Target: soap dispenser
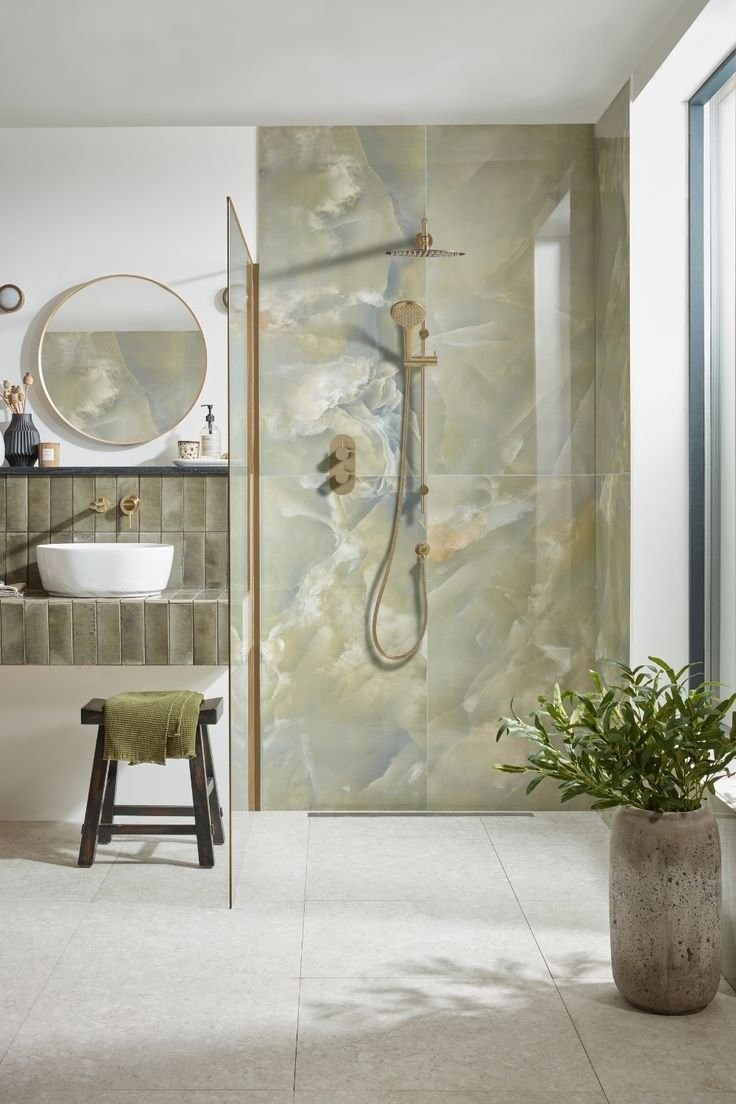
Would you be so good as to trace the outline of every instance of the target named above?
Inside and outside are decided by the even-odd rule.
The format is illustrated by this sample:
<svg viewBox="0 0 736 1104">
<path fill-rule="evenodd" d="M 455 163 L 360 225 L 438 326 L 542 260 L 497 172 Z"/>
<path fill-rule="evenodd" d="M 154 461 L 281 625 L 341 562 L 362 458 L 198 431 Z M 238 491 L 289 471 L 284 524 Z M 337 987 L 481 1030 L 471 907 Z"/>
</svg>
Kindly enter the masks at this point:
<svg viewBox="0 0 736 1104">
<path fill-rule="evenodd" d="M 216 459 L 221 457 L 221 437 L 220 430 L 215 425 L 215 421 L 213 413 L 213 404 L 201 404 L 203 408 L 207 409 L 208 413 L 205 420 L 206 424 L 202 429 L 200 433 L 200 459 Z"/>
</svg>

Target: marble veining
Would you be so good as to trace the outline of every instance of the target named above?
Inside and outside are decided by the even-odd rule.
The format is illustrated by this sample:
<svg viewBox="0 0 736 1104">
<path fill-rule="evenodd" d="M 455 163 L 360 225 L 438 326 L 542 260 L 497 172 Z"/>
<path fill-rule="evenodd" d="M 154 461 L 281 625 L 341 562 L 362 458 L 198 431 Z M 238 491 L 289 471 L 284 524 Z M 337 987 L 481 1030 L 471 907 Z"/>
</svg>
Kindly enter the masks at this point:
<svg viewBox="0 0 736 1104">
<path fill-rule="evenodd" d="M 556 680 L 581 682 L 596 649 L 596 517 L 604 489 L 596 484 L 596 297 L 605 293 L 596 277 L 597 147 L 591 126 L 263 127 L 260 131 L 261 373 L 263 545 L 263 802 L 265 808 L 397 809 L 502 808 L 524 805 L 516 778 L 494 773 L 491 763 L 520 749 L 495 747 L 495 730 L 513 694 L 525 705 Z M 427 307 L 431 349 L 440 363 L 428 372 L 428 511 L 430 631 L 419 655 L 404 667 L 386 669 L 374 659 L 367 636 L 372 593 L 388 543 L 396 481 L 403 380 L 400 333 L 388 312 L 399 298 L 417 299 Z M 382 632 L 391 648 L 411 641 L 416 623 L 415 543 L 426 535 L 415 494 L 409 495 Z M 356 440 L 358 484 L 349 496 L 332 496 L 324 485 L 329 441 L 339 432 Z M 385 250 L 411 242 L 425 213 L 437 247 L 467 251 L 462 259 L 427 261 L 388 257 Z M 624 561 L 619 557 L 597 573 L 612 602 Z M 414 418 L 410 454 L 411 490 L 417 490 L 417 426 Z M 557 807 L 556 792 L 543 787 L 534 794 L 536 807 Z"/>
</svg>

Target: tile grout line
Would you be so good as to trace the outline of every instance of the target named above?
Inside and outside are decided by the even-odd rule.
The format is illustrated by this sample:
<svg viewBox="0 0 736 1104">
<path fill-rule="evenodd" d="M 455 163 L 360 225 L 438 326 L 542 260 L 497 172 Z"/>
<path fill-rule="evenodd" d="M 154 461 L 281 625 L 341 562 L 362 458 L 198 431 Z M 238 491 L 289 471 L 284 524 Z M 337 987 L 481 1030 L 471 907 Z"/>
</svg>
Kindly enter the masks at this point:
<svg viewBox="0 0 736 1104">
<path fill-rule="evenodd" d="M 84 909 L 69 936 L 60 949 L 43 983 L 31 1004 L 27 1013 L 19 1025 L 6 1049 L 0 1058 L 0 1070 L 22 1030 L 28 1021 L 39 1000 L 45 991 L 63 955 L 71 943 L 84 919 L 87 915 L 92 903 L 92 899 L 84 904 Z M 68 904 L 75 904 L 71 900 Z"/>
<path fill-rule="evenodd" d="M 297 1001 L 297 1011 L 295 1031 L 295 1042 L 294 1069 L 292 1087 L 292 1093 L 296 1093 L 297 1066 L 298 1058 L 301 1001 L 303 957 L 307 898 L 307 889 L 309 854 L 311 827 L 310 818 L 306 817 L 307 833 L 305 860 L 304 885 L 302 923 Z"/>
<path fill-rule="evenodd" d="M 585 1046 L 572 1016 L 544 954 L 531 924 L 499 853 L 496 848 L 484 819 L 482 819 L 482 824 L 491 847 L 501 867 L 521 913 L 542 959 L 548 971 L 552 982 L 577 1038 L 598 1084 L 605 1101 L 610 1104 L 609 1097 L 605 1091 L 597 1071 Z"/>
</svg>

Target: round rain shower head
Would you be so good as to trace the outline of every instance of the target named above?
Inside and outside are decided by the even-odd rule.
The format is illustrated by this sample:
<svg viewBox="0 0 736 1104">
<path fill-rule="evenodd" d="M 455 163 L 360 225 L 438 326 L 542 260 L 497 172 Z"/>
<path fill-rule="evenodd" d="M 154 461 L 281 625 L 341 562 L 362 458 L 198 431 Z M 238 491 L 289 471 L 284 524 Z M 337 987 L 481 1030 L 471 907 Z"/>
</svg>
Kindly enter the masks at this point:
<svg viewBox="0 0 736 1104">
<path fill-rule="evenodd" d="M 390 310 L 391 317 L 404 329 L 412 329 L 423 322 L 426 316 L 426 312 L 423 306 L 414 301 L 405 300 L 394 303 Z"/>
<path fill-rule="evenodd" d="M 422 219 L 420 232 L 415 236 L 415 248 L 387 250 L 387 255 L 404 257 L 441 258 L 464 256 L 464 252 L 460 251 L 437 249 L 432 248 L 433 239 L 428 231 L 426 217 Z"/>
</svg>

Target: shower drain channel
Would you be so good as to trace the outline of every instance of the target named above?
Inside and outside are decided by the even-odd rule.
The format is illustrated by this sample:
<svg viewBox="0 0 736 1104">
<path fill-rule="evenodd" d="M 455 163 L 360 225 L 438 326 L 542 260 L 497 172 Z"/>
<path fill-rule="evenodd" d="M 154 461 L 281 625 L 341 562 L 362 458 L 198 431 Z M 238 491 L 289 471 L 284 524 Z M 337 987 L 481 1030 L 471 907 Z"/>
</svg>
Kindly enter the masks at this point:
<svg viewBox="0 0 736 1104">
<path fill-rule="evenodd" d="M 534 817 L 534 812 L 518 811 L 468 811 L 461 810 L 457 811 L 320 811 L 308 811 L 309 818 L 320 818 L 329 817 L 334 818 L 381 817 L 385 818 L 406 817 Z"/>
</svg>

